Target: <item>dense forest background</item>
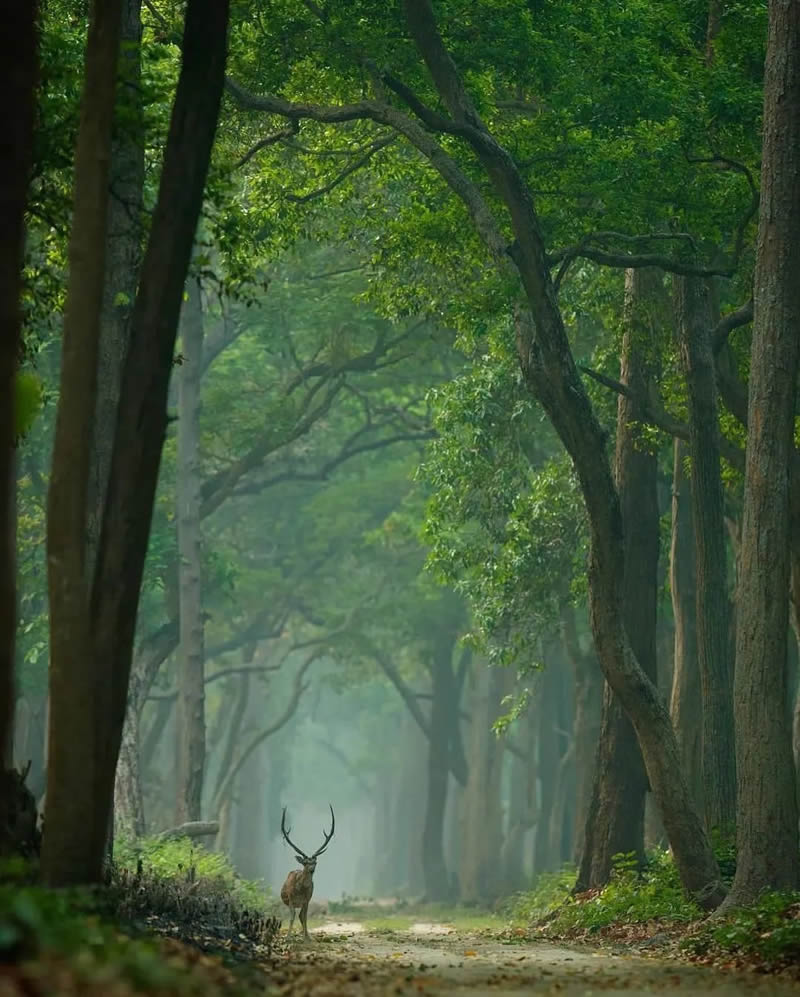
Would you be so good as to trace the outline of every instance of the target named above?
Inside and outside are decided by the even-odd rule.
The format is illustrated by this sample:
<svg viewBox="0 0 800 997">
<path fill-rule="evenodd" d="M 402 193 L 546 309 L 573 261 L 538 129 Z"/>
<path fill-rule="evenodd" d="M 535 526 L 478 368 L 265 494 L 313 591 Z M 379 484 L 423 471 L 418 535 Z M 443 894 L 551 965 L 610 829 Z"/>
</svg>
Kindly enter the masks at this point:
<svg viewBox="0 0 800 997">
<path fill-rule="evenodd" d="M 16 369 L 10 474 L 12 549 L 0 551 L 18 596 L 4 596 L 1 661 L 8 704 L 1 740 L 43 814 L 42 877 L 52 885 L 98 881 L 107 850 L 179 826 L 230 857 L 241 874 L 278 888 L 289 864 L 279 828 L 284 805 L 303 840 L 337 810 L 336 860 L 320 861 L 315 893 L 409 897 L 489 904 L 572 862 L 579 890 L 607 884 L 618 855 L 641 867 L 648 847 L 669 845 L 681 883 L 704 909 L 753 900 L 763 888 L 800 888 L 798 833 L 800 534 L 796 401 L 800 242 L 800 16 L 795 3 L 772 0 L 552 3 L 547 0 L 405 0 L 405 4 L 127 0 L 98 4 L 42 2 L 19 87 L 17 171 L 30 151 L 29 183 L 6 188 L 25 223 L 21 339 L 3 370 Z M 736 853 L 733 883 L 719 855 Z M 4 257 L 19 264 L 11 228 Z"/>
</svg>

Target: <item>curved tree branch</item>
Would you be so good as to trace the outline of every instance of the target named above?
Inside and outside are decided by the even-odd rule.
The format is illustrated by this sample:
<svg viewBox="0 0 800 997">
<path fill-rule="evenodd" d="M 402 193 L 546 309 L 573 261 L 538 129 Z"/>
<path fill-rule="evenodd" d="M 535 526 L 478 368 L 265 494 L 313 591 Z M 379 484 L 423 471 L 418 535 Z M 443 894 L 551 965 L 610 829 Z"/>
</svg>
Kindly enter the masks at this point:
<svg viewBox="0 0 800 997">
<path fill-rule="evenodd" d="M 242 767 L 255 750 L 266 740 L 272 736 L 288 722 L 296 711 L 303 694 L 309 687 L 309 683 L 303 683 L 304 676 L 311 664 L 325 652 L 321 649 L 316 649 L 309 654 L 295 676 L 291 698 L 283 712 L 274 723 L 260 732 L 241 753 L 227 775 L 214 799 L 213 809 L 218 812 L 222 804 L 231 791 L 236 778 Z"/>
</svg>

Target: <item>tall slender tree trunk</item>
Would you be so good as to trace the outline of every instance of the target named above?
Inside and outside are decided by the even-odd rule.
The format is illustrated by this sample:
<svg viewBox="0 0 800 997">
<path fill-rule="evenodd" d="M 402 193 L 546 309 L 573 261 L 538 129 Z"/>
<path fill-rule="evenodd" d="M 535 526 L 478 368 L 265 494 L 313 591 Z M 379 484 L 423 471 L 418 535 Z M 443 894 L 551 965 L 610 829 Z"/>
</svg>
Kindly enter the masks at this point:
<svg viewBox="0 0 800 997">
<path fill-rule="evenodd" d="M 794 0 L 770 0 L 766 65 L 759 229 L 754 284 L 754 314 L 751 352 L 746 459 L 737 608 L 735 696 L 737 787 L 737 868 L 729 903 L 748 902 L 763 888 L 796 889 L 800 883 L 797 797 L 786 696 L 791 481 L 800 319 L 800 97 L 800 5 Z"/>
<path fill-rule="evenodd" d="M 654 314 L 661 291 L 659 273 L 647 270 L 625 271 L 625 330 L 623 335 L 620 380 L 632 389 L 633 397 L 620 395 L 618 403 L 615 474 L 620 500 L 625 539 L 623 602 L 625 627 L 631 648 L 647 677 L 656 682 L 656 624 L 658 577 L 659 521 L 656 456 L 648 452 L 637 438 L 637 424 L 645 420 L 637 398 L 647 397 L 653 365 L 646 352 L 653 339 Z M 648 780 L 633 725 L 608 685 L 605 692 L 594 792 L 596 799 L 588 812 L 597 825 L 586 829 L 585 846 L 576 889 L 583 890 L 604 885 L 610 877 L 615 853 L 634 854 L 640 863 L 644 857 L 644 816 Z"/>
<path fill-rule="evenodd" d="M 549 848 L 549 861 L 552 868 L 559 868 L 570 858 L 573 844 L 574 805 L 576 788 L 575 757 L 574 703 L 573 699 L 574 685 L 563 654 L 563 642 L 558 642 L 555 646 L 558 664 L 555 670 L 557 675 L 556 703 L 553 715 L 556 728 L 558 759 L 555 781 L 555 794 L 548 824 Z"/>
<path fill-rule="evenodd" d="M 719 418 L 711 332 L 712 320 L 709 289 L 706 283 L 695 277 L 676 277 L 674 286 L 678 335 L 688 394 L 691 453 L 691 492 L 696 551 L 697 645 L 702 697 L 702 750 L 703 798 L 706 827 L 732 832 L 735 826 L 736 786 L 732 690 L 733 684 L 733 665 L 729 643 L 730 605 L 727 588 L 727 557 L 719 435 Z"/>
<path fill-rule="evenodd" d="M 180 640 L 178 662 L 177 736 L 178 784 L 176 823 L 201 819 L 206 745 L 205 721 L 204 630 L 202 602 L 202 542 L 200 512 L 200 488 L 199 419 L 202 351 L 203 347 L 203 316 L 199 281 L 192 278 L 189 282 L 187 299 L 183 308 L 181 327 L 184 359 L 180 369 L 179 392 L 177 499 L 177 522 L 179 563 L 179 602 Z"/>
<path fill-rule="evenodd" d="M 160 703 L 156 729 L 152 730 L 144 747 L 140 741 L 142 715 L 147 698 L 159 668 L 176 647 L 178 639 L 178 628 L 176 623 L 168 623 L 158 630 L 138 648 L 131 670 L 121 744 L 115 776 L 114 797 L 115 822 L 123 829 L 137 836 L 145 834 L 146 825 L 141 770 L 148 767 L 151 753 L 154 746 L 153 735 L 158 739 L 170 714 L 170 703 Z"/>
<path fill-rule="evenodd" d="M 83 445 L 62 504 L 51 480 L 50 508 L 59 509 L 59 519 L 51 523 L 58 555 L 69 559 L 69 574 L 59 572 L 58 557 L 50 557 L 51 595 L 55 591 L 69 625 L 57 630 L 57 654 L 50 657 L 53 672 L 51 714 L 49 763 L 58 768 L 48 785 L 58 787 L 58 805 L 48 796 L 43 855 L 43 872 L 49 885 L 95 882 L 101 877 L 104 846 L 112 807 L 114 779 L 124 720 L 139 597 L 166 422 L 166 401 L 182 294 L 205 184 L 224 85 L 229 0 L 187 0 L 181 67 L 171 118 L 158 196 L 131 322 L 130 343 L 123 376 L 113 455 L 88 614 L 80 605 L 86 590 L 84 525 L 88 467 Z M 91 388 L 73 409 L 70 424 L 62 426 L 62 457 L 53 463 L 64 473 L 68 439 L 86 441 L 94 412 L 94 381 L 96 377 L 96 335 L 89 355 L 69 361 L 77 368 L 70 389 Z M 95 212 L 100 202 L 105 208 L 107 188 L 92 191 Z M 89 92 L 107 97 L 99 79 Z M 68 583 L 80 568 L 79 586 L 74 591 Z M 93 302 L 99 312 L 102 272 Z M 102 224 L 96 244 L 102 246 L 106 226 Z"/>
<path fill-rule="evenodd" d="M 559 762 L 559 742 L 558 725 L 559 663 L 550 644 L 549 651 L 545 656 L 545 667 L 536 691 L 541 698 L 538 714 L 538 725 L 537 764 L 539 789 L 538 808 L 539 815 L 534 842 L 533 869 L 535 877 L 552 870 L 557 862 L 551 853 L 550 824 L 556 798 Z"/>
<path fill-rule="evenodd" d="M 97 683 L 108 681 L 98 673 L 92 652 L 89 601 L 90 572 L 86 544 L 88 486 L 97 379 L 97 363 L 105 265 L 107 212 L 113 114 L 122 5 L 121 0 L 105 3 L 95 1 L 91 6 L 81 110 L 76 150 L 72 227 L 69 244 L 69 278 L 64 316 L 61 373 L 47 514 L 47 551 L 50 622 L 50 702 L 46 827 L 43 844 L 42 868 L 45 881 L 51 886 L 100 880 L 108 820 L 98 791 L 104 759 L 100 726 L 105 703 Z"/>
<path fill-rule="evenodd" d="M 0 139 L 0 827 L 8 828 L 10 816 L 6 810 L 13 792 L 6 770 L 10 765 L 13 746 L 15 643 L 17 616 L 16 565 L 15 382 L 22 341 L 22 275 L 24 240 L 24 218 L 33 148 L 33 131 L 38 68 L 37 3 L 32 0 L 12 0 L 4 13 L 4 42 L 0 42 L 0 81 L 5 104 L 5 120 Z"/>
<path fill-rule="evenodd" d="M 674 454 L 670 567 L 670 588 L 675 625 L 673 678 L 670 702 L 670 711 L 677 738 L 682 767 L 697 805 L 701 807 L 703 802 L 702 753 L 702 701 L 697 649 L 695 547 L 690 486 L 685 466 L 688 446 L 677 438 L 674 442 Z"/>
<path fill-rule="evenodd" d="M 109 173 L 104 282 L 100 324 L 97 388 L 89 477 L 86 524 L 87 562 L 90 573 L 94 567 L 113 448 L 113 439 L 118 409 L 122 371 L 128 348 L 130 319 L 137 286 L 143 248 L 142 204 L 143 200 L 145 142 L 141 80 L 141 0 L 123 0 L 115 110 Z"/>
<path fill-rule="evenodd" d="M 574 817 L 572 859 L 577 865 L 584 855 L 587 818 L 592 796 L 595 757 L 600 740 L 602 700 L 604 683 L 600 669 L 592 649 L 585 651 L 581 648 L 576 629 L 574 607 L 566 606 L 562 611 L 562 634 L 565 652 L 573 673 L 575 707 L 573 724 L 575 747 L 575 813 Z"/>
<path fill-rule="evenodd" d="M 426 896 L 429 901 L 440 901 L 448 898 L 450 891 L 450 881 L 444 855 L 444 821 L 450 765 L 449 756 L 453 724 L 457 722 L 458 702 L 454 700 L 452 660 L 453 644 L 450 639 L 440 641 L 430 661 L 431 689 L 430 735 L 428 744 L 427 788 L 425 810 L 425 820 L 422 838 L 422 859 Z"/>
<path fill-rule="evenodd" d="M 470 707 L 469 756 L 469 776 L 465 790 L 462 810 L 461 847 L 459 878 L 461 899 L 468 902 L 486 902 L 496 895 L 499 885 L 500 870 L 498 860 L 501 849 L 500 774 L 502 765 L 503 749 L 492 729 L 492 724 L 501 711 L 500 705 L 508 676 L 499 669 L 490 668 L 484 663 L 478 662 L 473 674 L 473 683 Z"/>
</svg>

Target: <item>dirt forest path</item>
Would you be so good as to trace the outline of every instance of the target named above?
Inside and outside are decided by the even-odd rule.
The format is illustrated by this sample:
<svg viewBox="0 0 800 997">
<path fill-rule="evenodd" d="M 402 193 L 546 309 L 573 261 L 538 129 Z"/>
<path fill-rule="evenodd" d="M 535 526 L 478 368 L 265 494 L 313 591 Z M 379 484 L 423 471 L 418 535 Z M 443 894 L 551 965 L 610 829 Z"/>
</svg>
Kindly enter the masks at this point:
<svg viewBox="0 0 800 997">
<path fill-rule="evenodd" d="M 313 930 L 311 942 L 293 939 L 286 959 L 277 966 L 266 993 L 286 997 L 374 997 L 410 997 L 414 995 L 491 995 L 495 997 L 524 994 L 587 997 L 594 995 L 679 994 L 689 996 L 712 993 L 720 997 L 759 995 L 781 997 L 800 994 L 799 985 L 749 973 L 731 973 L 669 961 L 532 942 L 506 944 L 497 938 L 457 931 L 444 932 L 431 925 L 416 925 L 405 931 L 373 931 L 356 922 L 329 922 Z"/>
</svg>

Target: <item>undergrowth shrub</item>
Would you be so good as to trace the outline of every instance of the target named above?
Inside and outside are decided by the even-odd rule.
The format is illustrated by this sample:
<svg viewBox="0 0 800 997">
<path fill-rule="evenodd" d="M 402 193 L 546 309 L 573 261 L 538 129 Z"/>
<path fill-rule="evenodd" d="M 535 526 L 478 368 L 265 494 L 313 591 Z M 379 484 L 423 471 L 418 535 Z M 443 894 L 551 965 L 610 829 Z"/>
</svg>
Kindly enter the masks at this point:
<svg viewBox="0 0 800 997">
<path fill-rule="evenodd" d="M 708 919 L 688 938 L 681 943 L 684 949 L 694 955 L 702 956 L 718 954 L 754 956 L 770 965 L 780 966 L 800 962 L 800 892 L 772 892 L 764 894 L 752 907 L 732 909 L 724 916 Z"/>
<path fill-rule="evenodd" d="M 86 912 L 93 904 L 92 895 L 85 891 L 50 891 L 39 887 L 6 884 L 0 887 L 0 965 L 14 964 L 18 967 L 15 977 L 25 993 L 42 993 L 40 983 L 58 979 L 59 992 L 82 993 L 95 995 L 139 993 L 181 995 L 202 994 L 207 997 L 222 993 L 205 967 L 201 975 L 183 961 L 170 960 L 154 941 L 125 937 L 117 928 Z"/>
<path fill-rule="evenodd" d="M 526 920 L 554 935 L 574 935 L 595 932 L 616 924 L 639 924 L 655 920 L 678 922 L 690 922 L 701 915 L 699 907 L 684 895 L 672 858 L 666 851 L 656 849 L 649 853 L 644 869 L 639 872 L 633 855 L 620 855 L 615 857 L 611 879 L 605 888 L 573 896 L 571 892 L 575 881 L 575 870 L 566 868 L 559 873 L 541 877 L 534 890 L 515 898 L 510 911 L 513 920 Z"/>
<path fill-rule="evenodd" d="M 201 891 L 227 890 L 233 902 L 241 906 L 268 912 L 276 907 L 268 886 L 262 882 L 246 880 L 238 874 L 227 855 L 209 850 L 188 838 L 161 839 L 157 837 L 135 839 L 120 837 L 114 844 L 114 864 L 117 876 L 135 874 L 139 868 L 149 879 L 180 882 L 199 882 Z"/>
<path fill-rule="evenodd" d="M 246 880 L 239 876 L 226 855 L 209 851 L 186 838 L 170 839 L 144 838 L 134 842 L 124 839 L 115 844 L 115 860 L 103 898 L 107 911 L 119 920 L 145 926 L 150 929 L 197 936 L 201 935 L 227 939 L 245 937 L 256 944 L 270 946 L 280 926 L 280 920 L 274 916 L 278 906 L 263 884 Z"/>
</svg>

